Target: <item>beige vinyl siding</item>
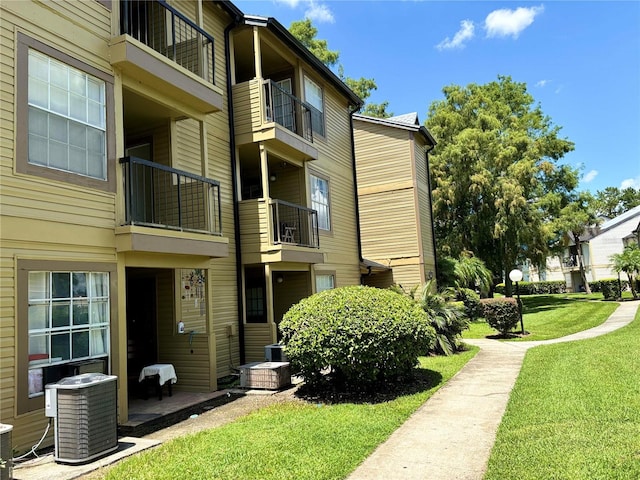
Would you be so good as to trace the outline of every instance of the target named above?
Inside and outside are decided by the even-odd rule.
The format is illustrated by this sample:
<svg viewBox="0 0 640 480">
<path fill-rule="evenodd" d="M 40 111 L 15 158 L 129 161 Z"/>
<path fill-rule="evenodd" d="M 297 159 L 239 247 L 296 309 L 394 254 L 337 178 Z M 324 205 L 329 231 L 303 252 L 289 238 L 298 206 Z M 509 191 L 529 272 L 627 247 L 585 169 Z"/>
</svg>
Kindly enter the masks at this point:
<svg viewBox="0 0 640 480">
<path fill-rule="evenodd" d="M 307 172 L 328 179 L 330 192 L 331 232 L 320 231 L 320 251 L 325 252 L 325 262 L 322 268 L 336 271 L 336 286 L 360 284 L 360 276 L 356 225 L 357 221 L 355 206 L 355 191 L 352 156 L 350 124 L 348 109 L 345 99 L 329 86 L 323 85 L 324 90 L 326 135 L 324 139 L 314 137 L 314 144 L 318 149 L 318 159 L 307 164 Z"/>
<path fill-rule="evenodd" d="M 267 323 L 249 323 L 245 325 L 246 349 L 245 355 L 247 362 L 264 361 L 265 359 L 264 348 L 265 346 L 273 343 L 273 337 L 275 329 L 275 324 Z"/>
<path fill-rule="evenodd" d="M 260 129 L 262 125 L 261 102 L 261 94 L 262 82 L 258 80 L 252 80 L 250 81 L 241 83 L 233 86 L 234 118 L 235 133 L 237 136 L 248 135 Z"/>
<path fill-rule="evenodd" d="M 159 363 L 173 363 L 179 381 L 175 386 L 176 390 L 199 391 L 210 391 L 210 360 L 208 344 L 208 336 L 203 324 L 199 330 L 196 325 L 190 324 L 184 335 L 177 334 L 175 326 L 178 320 L 174 316 L 174 292 L 175 272 L 171 270 L 164 270 L 157 275 L 157 293 L 158 343 Z M 178 311 L 188 315 L 193 314 L 184 302 L 178 305 Z M 184 318 L 186 324 L 190 318 Z M 190 331 L 197 332 L 192 336 Z"/>
<path fill-rule="evenodd" d="M 410 287 L 424 282 L 429 271 L 435 272 L 433 250 L 429 196 L 425 155 L 425 144 L 420 134 L 399 128 L 356 120 L 354 123 L 363 257 L 393 267 L 392 282 Z M 383 284 L 389 280 L 390 276 L 384 275 L 366 282 Z"/>
</svg>

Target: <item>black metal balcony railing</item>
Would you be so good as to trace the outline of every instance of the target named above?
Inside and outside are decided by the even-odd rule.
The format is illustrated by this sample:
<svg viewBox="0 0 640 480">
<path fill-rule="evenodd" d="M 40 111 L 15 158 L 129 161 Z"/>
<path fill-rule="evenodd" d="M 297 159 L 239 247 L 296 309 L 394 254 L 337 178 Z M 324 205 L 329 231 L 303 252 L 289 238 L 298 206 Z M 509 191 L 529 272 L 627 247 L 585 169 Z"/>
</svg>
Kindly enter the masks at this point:
<svg viewBox="0 0 640 480">
<path fill-rule="evenodd" d="M 283 89 L 274 82 L 270 80 L 264 81 L 265 111 L 266 121 L 271 122 L 276 122 L 299 136 L 304 138 L 313 143 L 312 119 L 310 106 L 293 95 Z"/>
<path fill-rule="evenodd" d="M 300 206 L 281 200 L 272 200 L 271 205 L 272 214 L 271 216 L 274 235 L 274 243 L 287 244 L 315 248 L 319 248 L 318 222 L 317 213 L 315 210 Z"/>
<path fill-rule="evenodd" d="M 199 76 L 209 83 L 214 83 L 214 39 L 189 19 L 162 0 L 149 1 L 141 0 L 122 0 L 120 20 L 121 26 L 121 33 L 129 35 L 171 60 Z"/>
<path fill-rule="evenodd" d="M 573 256 L 565 257 L 563 259 L 563 265 L 566 267 L 577 267 L 578 265 L 578 261 L 576 256 L 572 255 Z"/>
<path fill-rule="evenodd" d="M 135 157 L 124 157 L 120 161 L 124 168 L 126 215 L 126 224 L 221 235 L 220 183 L 219 182 Z"/>
</svg>

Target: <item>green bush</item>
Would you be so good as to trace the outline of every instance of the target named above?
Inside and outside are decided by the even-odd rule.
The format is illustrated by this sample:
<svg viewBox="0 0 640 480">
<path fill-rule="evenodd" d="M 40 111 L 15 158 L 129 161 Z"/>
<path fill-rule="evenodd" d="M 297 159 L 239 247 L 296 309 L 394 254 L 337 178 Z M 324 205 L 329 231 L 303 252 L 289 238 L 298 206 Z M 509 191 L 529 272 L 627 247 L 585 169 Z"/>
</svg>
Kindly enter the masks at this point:
<svg viewBox="0 0 640 480">
<path fill-rule="evenodd" d="M 519 291 L 520 295 L 547 294 L 551 294 L 566 293 L 566 284 L 564 280 L 560 280 L 556 281 L 551 281 L 529 282 L 523 281 L 518 283 Z M 497 293 L 504 294 L 505 292 L 505 283 L 496 284 L 495 290 Z M 515 285 L 512 286 L 513 293 L 515 293 Z"/>
<path fill-rule="evenodd" d="M 481 300 L 484 310 L 484 316 L 488 324 L 493 328 L 502 334 L 506 334 L 516 327 L 520 319 L 520 313 L 518 303 L 514 298 L 509 297 L 501 298 L 485 299 Z"/>
<path fill-rule="evenodd" d="M 589 283 L 590 288 L 593 293 L 599 292 L 603 293 L 604 299 L 607 300 L 615 300 L 620 298 L 621 292 L 619 287 L 617 278 L 610 278 L 594 281 Z M 620 279 L 620 286 L 622 287 L 622 291 L 627 290 L 629 286 L 627 280 Z"/>
<path fill-rule="evenodd" d="M 430 326 L 426 312 L 415 301 L 395 292 L 368 287 L 349 286 L 325 291 L 304 299 L 292 307 L 284 316 L 280 326 L 287 356 L 294 371 L 298 371 L 310 386 L 318 386 L 328 381 L 350 389 L 369 388 L 377 383 L 394 380 L 404 375 L 411 374 L 419 356 L 425 354 L 433 345 L 435 337 L 434 329 Z M 322 375 L 328 369 L 329 375 Z"/>
<path fill-rule="evenodd" d="M 464 306 L 464 313 L 467 319 L 474 321 L 484 316 L 483 307 L 478 294 L 474 291 L 470 289 L 459 289 L 457 292 L 457 299 L 462 301 Z"/>
</svg>

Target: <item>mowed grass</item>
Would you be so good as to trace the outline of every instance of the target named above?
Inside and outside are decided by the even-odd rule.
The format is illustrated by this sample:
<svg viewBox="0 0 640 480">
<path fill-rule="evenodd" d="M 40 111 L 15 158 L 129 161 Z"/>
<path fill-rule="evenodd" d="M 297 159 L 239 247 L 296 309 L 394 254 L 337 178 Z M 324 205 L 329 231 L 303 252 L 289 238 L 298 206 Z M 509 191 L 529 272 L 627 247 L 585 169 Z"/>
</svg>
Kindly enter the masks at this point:
<svg viewBox="0 0 640 480">
<path fill-rule="evenodd" d="M 226 426 L 179 438 L 123 461 L 107 471 L 104 478 L 121 480 L 128 479 L 225 479 L 296 480 L 343 479 L 414 412 L 425 401 L 457 372 L 477 353 L 477 347 L 453 356 L 421 358 L 422 374 L 429 378 L 429 388 L 414 394 L 400 396 L 391 401 L 374 404 L 345 403 L 328 405 L 297 401 L 267 407 Z"/>
<path fill-rule="evenodd" d="M 584 295 L 560 294 L 562 295 L 537 295 L 520 297 L 523 303 L 523 319 L 525 331 L 530 333 L 523 337 L 514 337 L 509 340 L 524 341 L 545 340 L 564 336 L 589 329 L 603 323 L 617 307 L 618 303 L 613 302 L 593 301 L 585 299 Z M 483 319 L 471 323 L 469 329 L 463 332 L 463 338 L 482 338 L 499 334 L 492 328 Z M 512 332 L 517 333 L 521 332 L 520 323 Z"/>
<path fill-rule="evenodd" d="M 528 352 L 497 435 L 497 440 L 490 458 L 486 480 L 546 480 L 550 479 L 585 480 L 640 480 L 640 311 L 633 323 L 610 334 L 587 340 L 536 347 Z"/>
</svg>

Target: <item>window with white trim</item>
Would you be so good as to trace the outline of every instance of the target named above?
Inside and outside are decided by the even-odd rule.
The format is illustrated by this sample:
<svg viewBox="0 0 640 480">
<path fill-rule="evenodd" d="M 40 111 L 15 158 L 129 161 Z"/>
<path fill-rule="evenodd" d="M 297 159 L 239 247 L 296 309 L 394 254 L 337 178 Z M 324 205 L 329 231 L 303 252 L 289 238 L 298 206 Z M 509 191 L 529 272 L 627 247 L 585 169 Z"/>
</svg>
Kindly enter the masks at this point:
<svg viewBox="0 0 640 480">
<path fill-rule="evenodd" d="M 83 272 L 29 271 L 28 276 L 28 309 L 29 397 L 41 395 L 44 391 L 42 369 L 52 365 L 58 365 L 75 361 L 109 356 L 109 321 L 110 317 L 109 290 L 109 272 Z"/>
<path fill-rule="evenodd" d="M 304 83 L 305 101 L 312 107 L 311 112 L 312 128 L 314 132 L 322 136 L 325 136 L 324 112 L 324 106 L 323 93 L 321 87 L 312 80 L 306 76 L 304 78 Z"/>
<path fill-rule="evenodd" d="M 316 280 L 316 294 L 322 291 L 331 289 L 335 288 L 335 278 L 333 274 L 316 274 L 315 278 Z"/>
<path fill-rule="evenodd" d="M 106 98 L 104 81 L 30 48 L 28 66 L 28 163 L 101 180 L 107 180 L 106 115 Z"/>
<path fill-rule="evenodd" d="M 318 228 L 325 230 L 331 230 L 329 195 L 329 189 L 328 180 L 312 175 L 310 175 L 310 183 L 311 193 L 312 209 L 317 210 L 318 220 Z"/>
</svg>

